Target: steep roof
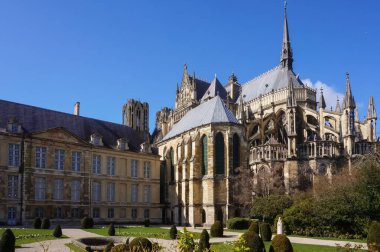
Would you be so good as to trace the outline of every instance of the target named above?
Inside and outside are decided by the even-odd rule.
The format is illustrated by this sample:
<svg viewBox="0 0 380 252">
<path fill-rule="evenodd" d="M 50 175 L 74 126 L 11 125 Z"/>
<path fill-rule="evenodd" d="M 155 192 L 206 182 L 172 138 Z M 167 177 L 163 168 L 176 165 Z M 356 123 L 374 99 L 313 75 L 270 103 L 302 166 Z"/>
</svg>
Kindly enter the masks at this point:
<svg viewBox="0 0 380 252">
<path fill-rule="evenodd" d="M 117 143 L 117 139 L 126 138 L 129 140 L 129 146 L 131 151 L 139 151 L 140 147 L 140 144 L 144 142 L 144 139 L 140 137 L 132 128 L 119 124 L 75 115 L 51 110 L 17 103 L 3 100 L 0 100 L 0 128 L 6 128 L 7 124 L 10 119 L 16 119 L 22 126 L 26 133 L 30 133 L 44 131 L 49 129 L 61 127 L 82 139 L 89 142 L 92 134 L 97 133 L 103 137 L 104 146 L 109 147 L 115 146 Z"/>
<path fill-rule="evenodd" d="M 201 100 L 204 101 L 210 98 L 216 97 L 218 95 L 224 100 L 227 96 L 227 92 L 216 76 L 215 76 L 214 80 L 211 83 L 211 84 L 204 94 Z"/>
<path fill-rule="evenodd" d="M 197 96 L 197 100 L 201 100 L 201 99 L 205 93 L 208 88 L 209 88 L 210 84 L 209 82 L 202 80 L 199 79 L 195 77 L 189 76 L 190 82 L 192 82 L 194 78 L 194 80 L 195 80 Z"/>
<path fill-rule="evenodd" d="M 269 94 L 272 90 L 276 91 L 285 88 L 289 87 L 289 82 L 293 82 L 292 83 L 295 88 L 303 86 L 303 84 L 291 69 L 283 68 L 280 64 L 278 66 L 259 76 L 249 81 L 242 85 L 242 93 L 244 102 L 248 102 L 257 98 L 261 95 Z"/>
<path fill-rule="evenodd" d="M 203 103 L 187 112 L 183 118 L 176 124 L 173 127 L 169 132 L 163 139 L 162 141 L 164 141 L 185 132 L 197 127 L 213 123 L 229 123 L 238 124 L 238 121 L 231 111 L 227 108 L 219 96 L 217 96 Z"/>
</svg>

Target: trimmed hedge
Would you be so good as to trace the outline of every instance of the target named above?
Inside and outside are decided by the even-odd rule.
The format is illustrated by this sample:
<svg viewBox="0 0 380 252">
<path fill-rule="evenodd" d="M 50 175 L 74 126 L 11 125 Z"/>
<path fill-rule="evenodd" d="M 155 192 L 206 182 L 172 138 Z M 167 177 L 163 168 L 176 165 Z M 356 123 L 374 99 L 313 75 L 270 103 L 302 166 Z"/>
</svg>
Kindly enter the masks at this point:
<svg viewBox="0 0 380 252">
<path fill-rule="evenodd" d="M 272 233 L 270 224 L 268 223 L 261 223 L 259 227 L 260 227 L 260 234 L 263 240 L 266 241 L 271 241 L 272 237 Z"/>
<path fill-rule="evenodd" d="M 81 223 L 81 227 L 82 229 L 86 229 L 93 228 L 94 224 L 94 222 L 92 218 L 90 217 L 84 217 L 83 219 L 82 217 Z"/>
<path fill-rule="evenodd" d="M 210 245 L 209 240 L 210 238 L 208 233 L 206 229 L 203 229 L 203 230 L 200 237 L 198 248 L 198 252 L 209 251 L 210 249 Z"/>
<path fill-rule="evenodd" d="M 259 234 L 259 223 L 257 221 L 253 221 L 250 225 L 248 231 L 252 231 L 258 234 Z"/>
<path fill-rule="evenodd" d="M 368 233 L 367 244 L 370 252 L 371 251 L 380 251 L 380 222 L 378 222 L 374 221 L 370 226 Z"/>
<path fill-rule="evenodd" d="M 223 231 L 224 231 L 222 223 L 219 221 L 215 221 L 215 223 L 211 226 L 210 233 L 212 237 L 223 237 Z"/>
<path fill-rule="evenodd" d="M 14 252 L 15 250 L 15 244 L 16 240 L 14 235 L 11 229 L 6 229 L 3 233 L 0 240 L 0 251 L 3 252 Z"/>
<path fill-rule="evenodd" d="M 172 225 L 170 231 L 170 238 L 172 239 L 176 239 L 177 237 L 177 233 L 178 233 L 177 229 L 175 225 Z"/>
<path fill-rule="evenodd" d="M 115 246 L 113 242 L 112 241 L 108 243 L 104 250 L 104 252 L 111 252 L 112 248 Z"/>
<path fill-rule="evenodd" d="M 252 231 L 248 231 L 242 235 L 242 239 L 243 238 L 245 242 L 245 246 L 248 247 L 250 252 L 265 252 L 265 246 L 263 241 L 260 236 L 256 233 Z"/>
<path fill-rule="evenodd" d="M 111 252 L 130 252 L 129 246 L 125 244 L 121 244 L 114 246 L 111 250 Z"/>
<path fill-rule="evenodd" d="M 62 235 L 62 230 L 60 225 L 57 225 L 53 232 L 53 236 L 57 238 L 60 238 Z"/>
<path fill-rule="evenodd" d="M 269 252 L 293 252 L 293 248 L 291 243 L 289 239 L 288 239 L 286 235 L 275 235 L 273 239 L 270 247 Z"/>
<path fill-rule="evenodd" d="M 51 224 L 50 223 L 50 219 L 48 218 L 43 218 L 42 220 L 41 229 L 49 229 Z"/>
<path fill-rule="evenodd" d="M 41 228 L 41 224 L 42 224 L 41 218 L 37 217 L 34 219 L 33 226 L 33 228 L 36 229 L 40 229 Z"/>
<path fill-rule="evenodd" d="M 113 223 L 111 223 L 108 230 L 108 235 L 111 236 L 115 236 L 115 228 Z"/>
<path fill-rule="evenodd" d="M 137 237 L 130 242 L 129 246 L 131 251 L 136 252 L 147 252 L 152 251 L 152 247 L 153 247 L 152 243 L 146 238 L 142 237 Z"/>
<path fill-rule="evenodd" d="M 234 218 L 227 220 L 226 224 L 228 229 L 236 229 L 234 230 L 248 229 L 250 225 L 250 224 L 254 221 L 248 218 Z"/>
<path fill-rule="evenodd" d="M 150 225 L 150 220 L 149 219 L 145 219 L 143 224 L 144 224 L 145 227 L 149 227 Z"/>
</svg>

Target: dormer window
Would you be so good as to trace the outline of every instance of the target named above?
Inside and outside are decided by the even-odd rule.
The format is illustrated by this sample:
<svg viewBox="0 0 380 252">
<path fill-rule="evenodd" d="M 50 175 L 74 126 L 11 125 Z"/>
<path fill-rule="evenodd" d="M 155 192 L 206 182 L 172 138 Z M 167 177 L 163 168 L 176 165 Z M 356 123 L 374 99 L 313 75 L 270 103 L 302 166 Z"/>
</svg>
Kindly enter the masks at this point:
<svg viewBox="0 0 380 252">
<path fill-rule="evenodd" d="M 103 146 L 102 136 L 98 134 L 94 133 L 96 134 L 92 134 L 91 137 L 91 142 L 90 140 L 91 144 L 92 144 L 96 146 Z"/>
<path fill-rule="evenodd" d="M 21 126 L 16 119 L 12 119 L 8 121 L 7 130 L 9 132 L 15 134 L 21 133 Z"/>
<path fill-rule="evenodd" d="M 145 142 L 141 144 L 140 147 L 140 151 L 146 153 L 152 153 L 150 144 L 148 143 L 150 142 Z"/>
<path fill-rule="evenodd" d="M 120 150 L 124 151 L 125 150 L 129 150 L 129 147 L 128 142 L 129 142 L 127 138 L 121 138 L 117 140 L 117 149 Z"/>
</svg>

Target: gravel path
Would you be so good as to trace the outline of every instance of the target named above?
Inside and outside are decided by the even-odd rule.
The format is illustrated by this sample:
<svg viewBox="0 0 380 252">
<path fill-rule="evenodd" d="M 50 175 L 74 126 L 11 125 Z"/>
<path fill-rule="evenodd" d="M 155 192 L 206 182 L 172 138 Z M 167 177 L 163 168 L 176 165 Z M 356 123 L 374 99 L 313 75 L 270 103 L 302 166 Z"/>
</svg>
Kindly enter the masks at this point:
<svg viewBox="0 0 380 252">
<path fill-rule="evenodd" d="M 71 240 L 87 237 L 100 237 L 102 236 L 79 229 L 63 229 L 63 234 L 69 238 L 54 240 L 25 244 L 20 248 L 16 249 L 16 251 L 29 252 L 42 252 L 46 251 L 53 252 L 68 252 L 71 250 L 64 245 L 73 241 Z M 344 246 L 348 242 L 336 240 L 323 240 L 310 238 L 294 237 L 288 237 L 292 243 L 308 244 L 313 245 L 338 246 L 336 245 Z M 225 237 L 221 238 L 210 238 L 210 243 L 216 243 L 236 241 L 242 233 L 232 232 L 224 232 Z M 149 239 L 153 242 L 157 242 L 164 248 L 163 251 L 178 251 L 176 247 L 176 241 L 170 240 L 158 239 Z M 367 245 L 364 243 L 350 242 L 349 243 L 353 245 L 362 245 L 363 249 L 367 249 Z M 202 232 L 202 229 L 198 228 L 192 228 L 190 227 L 186 230 L 193 232 Z M 120 240 L 120 242 L 125 242 L 125 238 Z M 179 230 L 183 230 L 184 228 L 178 227 Z M 163 227 L 166 228 L 171 228 L 169 227 Z"/>
</svg>

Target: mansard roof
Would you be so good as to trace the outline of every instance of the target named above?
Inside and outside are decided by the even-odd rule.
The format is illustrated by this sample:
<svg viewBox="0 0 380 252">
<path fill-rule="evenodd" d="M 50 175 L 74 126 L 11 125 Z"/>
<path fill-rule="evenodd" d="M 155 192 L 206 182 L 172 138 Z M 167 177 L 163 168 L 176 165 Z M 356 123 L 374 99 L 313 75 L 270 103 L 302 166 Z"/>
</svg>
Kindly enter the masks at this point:
<svg viewBox="0 0 380 252">
<path fill-rule="evenodd" d="M 216 76 L 215 77 L 214 79 L 211 83 L 209 87 L 204 94 L 201 100 L 204 101 L 210 98 L 216 97 L 218 95 L 224 100 L 225 100 L 227 96 L 227 92 Z"/>
<path fill-rule="evenodd" d="M 253 100 L 257 98 L 261 95 L 269 94 L 272 90 L 276 91 L 285 88 L 289 87 L 289 82 L 292 82 L 294 88 L 301 87 L 304 85 L 294 73 L 291 69 L 285 68 L 279 65 L 274 68 L 263 74 L 249 81 L 242 85 L 242 93 L 244 102 L 248 102 Z"/>
<path fill-rule="evenodd" d="M 117 144 L 117 139 L 126 138 L 129 140 L 129 146 L 132 151 L 140 151 L 140 146 L 145 140 L 138 135 L 132 128 L 123 125 L 85 117 L 51 110 L 17 103 L 3 100 L 0 100 L 0 128 L 5 128 L 9 119 L 16 118 L 22 126 L 25 133 L 30 134 L 36 132 L 45 131 L 54 128 L 63 128 L 89 143 L 92 134 L 97 133 L 103 137 L 104 146 L 111 148 Z"/>
<path fill-rule="evenodd" d="M 215 123 L 229 123 L 238 124 L 238 121 L 231 111 L 228 109 L 219 96 L 217 96 L 203 103 L 187 112 L 183 118 L 177 123 L 173 127 L 169 132 L 163 139 L 162 141 L 164 141 L 190 130 L 204 125 Z"/>
</svg>

